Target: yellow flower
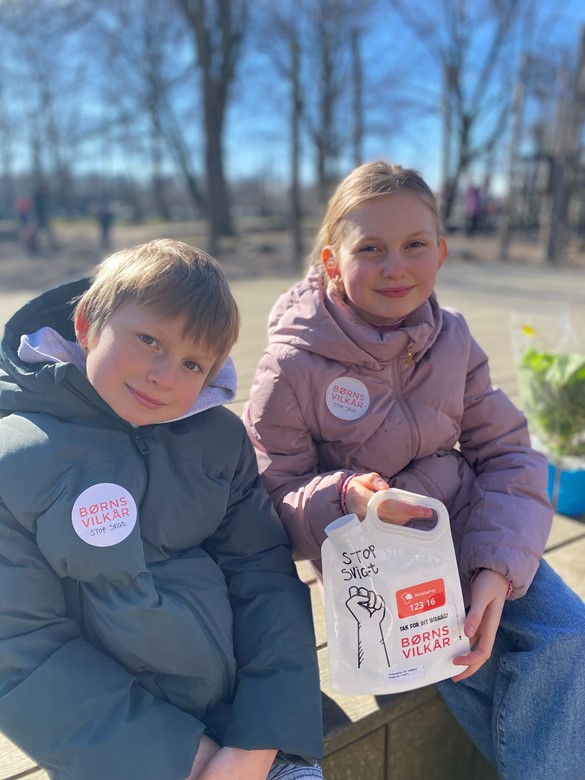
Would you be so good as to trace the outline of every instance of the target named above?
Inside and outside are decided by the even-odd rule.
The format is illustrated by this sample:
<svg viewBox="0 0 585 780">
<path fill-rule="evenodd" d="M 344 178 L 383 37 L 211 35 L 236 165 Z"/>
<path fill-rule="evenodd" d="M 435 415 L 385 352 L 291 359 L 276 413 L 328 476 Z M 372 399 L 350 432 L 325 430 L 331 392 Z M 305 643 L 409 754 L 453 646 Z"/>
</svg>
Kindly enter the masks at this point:
<svg viewBox="0 0 585 780">
<path fill-rule="evenodd" d="M 527 336 L 534 336 L 536 332 L 535 328 L 529 325 L 525 324 L 521 326 L 522 333 Z"/>
</svg>

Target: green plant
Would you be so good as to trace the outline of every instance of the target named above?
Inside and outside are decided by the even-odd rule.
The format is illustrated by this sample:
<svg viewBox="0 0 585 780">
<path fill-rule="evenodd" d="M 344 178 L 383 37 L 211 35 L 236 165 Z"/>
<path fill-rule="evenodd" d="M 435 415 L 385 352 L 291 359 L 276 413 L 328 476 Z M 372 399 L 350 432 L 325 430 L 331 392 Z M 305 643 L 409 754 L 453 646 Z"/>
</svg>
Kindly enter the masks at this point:
<svg viewBox="0 0 585 780">
<path fill-rule="evenodd" d="M 566 456 L 585 456 L 585 354 L 555 354 L 550 352 L 529 348 L 523 355 L 518 366 L 518 379 L 525 413 L 533 432 L 552 455 L 558 458 Z"/>
</svg>

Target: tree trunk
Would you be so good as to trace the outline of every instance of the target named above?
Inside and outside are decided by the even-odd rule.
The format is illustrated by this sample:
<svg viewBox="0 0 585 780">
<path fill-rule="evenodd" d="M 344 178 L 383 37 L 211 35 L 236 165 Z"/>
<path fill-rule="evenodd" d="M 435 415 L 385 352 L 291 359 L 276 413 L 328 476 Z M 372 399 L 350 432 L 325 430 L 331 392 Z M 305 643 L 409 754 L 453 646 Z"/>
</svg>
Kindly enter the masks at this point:
<svg viewBox="0 0 585 780">
<path fill-rule="evenodd" d="M 360 43 L 360 34 L 358 30 L 354 29 L 351 34 L 352 71 L 353 93 L 353 159 L 355 167 L 359 165 L 363 162 L 364 111 L 363 108 L 363 70 L 361 58 Z"/>
<path fill-rule="evenodd" d="M 549 264 L 557 264 L 560 256 L 567 250 L 569 238 L 568 210 L 575 183 L 578 159 L 579 137 L 585 111 L 585 26 L 581 32 L 581 37 L 577 69 L 574 81 L 570 89 L 561 88 L 559 116 L 560 120 L 557 135 L 558 145 L 552 161 L 551 179 L 550 210 L 545 219 L 544 257 Z"/>
<path fill-rule="evenodd" d="M 302 106 L 301 99 L 300 76 L 300 55 L 298 39 L 295 32 L 291 36 L 291 168 L 290 211 L 292 246 L 292 267 L 295 272 L 300 272 L 302 265 L 303 250 L 302 229 L 302 214 L 300 194 L 300 126 Z"/>
<path fill-rule="evenodd" d="M 513 105 L 513 121 L 508 155 L 507 192 L 502 211 L 500 215 L 498 228 L 499 238 L 499 253 L 500 261 L 505 262 L 509 260 L 509 253 L 511 216 L 514 200 L 515 183 L 518 152 L 522 134 L 522 119 L 524 103 L 525 85 L 528 62 L 527 54 L 522 54 L 520 66 L 515 87 Z"/>
<path fill-rule="evenodd" d="M 210 107 L 206 112 L 206 137 L 205 141 L 206 149 L 205 156 L 207 191 L 207 213 L 209 221 L 209 250 L 212 255 L 216 252 L 219 237 L 233 235 L 229 198 L 224 174 L 223 159 L 222 120 Z"/>
<path fill-rule="evenodd" d="M 223 140 L 224 121 L 228 103 L 229 91 L 235 75 L 235 68 L 247 18 L 247 0 L 217 0 L 213 3 L 207 3 L 202 0 L 180 0 L 180 5 L 194 36 L 199 66 L 204 110 L 205 159 L 207 194 L 206 200 L 209 225 L 209 250 L 214 253 L 220 236 L 233 234 L 230 205 L 224 171 Z M 239 11 L 239 17 L 234 21 L 234 13 Z"/>
</svg>

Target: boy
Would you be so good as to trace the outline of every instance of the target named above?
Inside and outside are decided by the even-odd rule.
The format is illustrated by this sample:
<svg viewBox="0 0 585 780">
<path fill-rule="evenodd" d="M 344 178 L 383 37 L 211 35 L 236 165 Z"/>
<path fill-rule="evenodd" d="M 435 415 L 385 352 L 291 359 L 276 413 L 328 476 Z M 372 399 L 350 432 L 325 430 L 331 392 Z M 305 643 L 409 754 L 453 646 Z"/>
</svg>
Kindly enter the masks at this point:
<svg viewBox="0 0 585 780">
<path fill-rule="evenodd" d="M 283 763 L 300 764 L 297 776 L 321 777 L 319 768 L 311 766 L 321 753 L 320 691 L 308 592 L 295 573 L 285 535 L 258 477 L 254 454 L 240 420 L 220 404 L 234 396 L 235 378 L 228 354 L 238 335 L 239 313 L 224 276 L 213 258 L 183 243 L 162 239 L 115 254 L 102 263 L 89 289 L 85 281 L 62 286 L 29 303 L 8 322 L 0 355 L 0 535 L 0 728 L 54 778 L 97 780 L 240 778 L 263 780 Z"/>
</svg>

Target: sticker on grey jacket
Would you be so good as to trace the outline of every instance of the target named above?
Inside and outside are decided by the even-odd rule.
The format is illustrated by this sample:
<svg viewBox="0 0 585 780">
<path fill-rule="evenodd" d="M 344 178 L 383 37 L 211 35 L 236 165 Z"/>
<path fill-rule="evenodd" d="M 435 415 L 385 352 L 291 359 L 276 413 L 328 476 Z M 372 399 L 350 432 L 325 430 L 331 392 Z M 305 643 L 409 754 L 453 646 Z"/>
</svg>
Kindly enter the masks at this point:
<svg viewBox="0 0 585 780">
<path fill-rule="evenodd" d="M 121 542 L 130 534 L 136 523 L 137 517 L 137 510 L 135 502 L 128 490 L 121 486 L 113 483 L 98 483 L 84 490 L 76 500 L 72 510 L 72 522 L 74 530 L 83 541 L 93 546 L 104 547 L 115 545 Z"/>
<path fill-rule="evenodd" d="M 331 413 L 339 419 L 348 420 L 352 420 L 360 418 L 368 409 L 370 402 L 370 397 L 367 389 L 364 383 L 357 379 L 350 377 L 340 377 L 331 382 L 326 391 L 326 400 L 327 406 Z"/>
</svg>

